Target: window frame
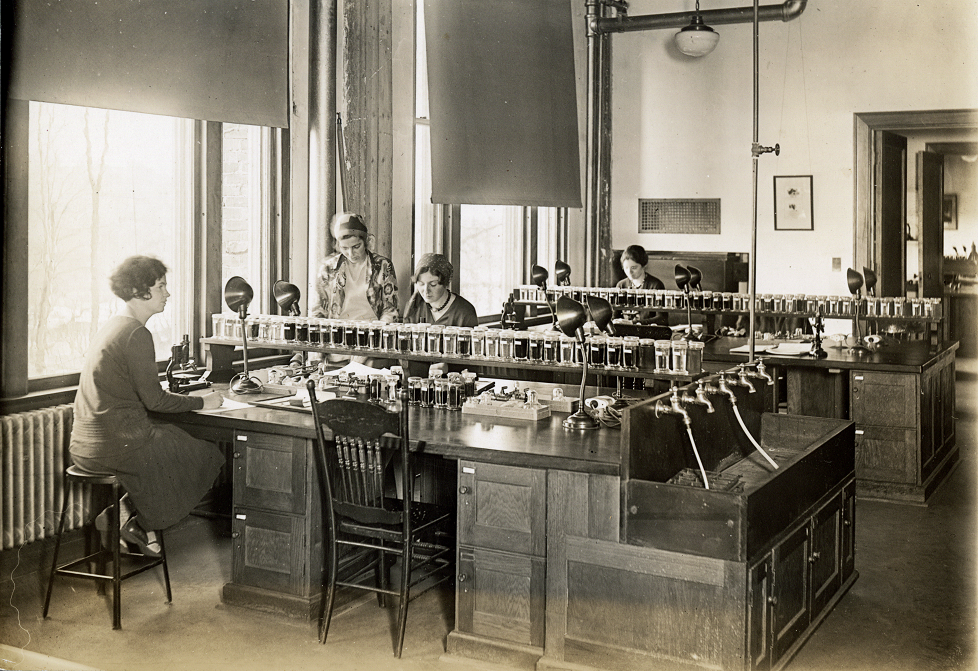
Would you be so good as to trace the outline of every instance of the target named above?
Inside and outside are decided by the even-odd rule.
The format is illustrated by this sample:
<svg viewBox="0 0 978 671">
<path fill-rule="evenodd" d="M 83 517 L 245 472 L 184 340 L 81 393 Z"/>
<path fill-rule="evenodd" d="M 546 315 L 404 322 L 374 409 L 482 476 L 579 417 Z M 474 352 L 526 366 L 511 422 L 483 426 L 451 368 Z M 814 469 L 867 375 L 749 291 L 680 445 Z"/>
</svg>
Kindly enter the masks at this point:
<svg viewBox="0 0 978 671">
<path fill-rule="evenodd" d="M 0 311 L 0 412 L 5 414 L 73 401 L 80 372 L 33 378 L 28 377 L 28 337 L 27 324 L 29 268 L 27 258 L 28 232 L 28 150 L 30 124 L 29 101 L 8 99 L 6 103 L 3 129 L 4 141 L 0 179 L 3 185 L 4 228 L 2 304 Z M 190 317 L 189 334 L 196 360 L 204 362 L 204 348 L 199 339 L 207 335 L 211 314 L 223 311 L 222 260 L 222 122 L 195 120 L 193 134 L 191 187 L 193 191 L 193 218 L 189 240 L 194 304 Z M 289 279 L 290 236 L 289 195 L 289 133 L 287 129 L 262 127 L 262 218 L 262 254 L 268 257 L 267 272 L 271 279 Z M 157 362 L 159 371 L 165 371 L 167 352 L 157 352 L 165 358 Z M 256 309 L 268 304 L 269 299 L 265 297 L 256 302 Z"/>
</svg>

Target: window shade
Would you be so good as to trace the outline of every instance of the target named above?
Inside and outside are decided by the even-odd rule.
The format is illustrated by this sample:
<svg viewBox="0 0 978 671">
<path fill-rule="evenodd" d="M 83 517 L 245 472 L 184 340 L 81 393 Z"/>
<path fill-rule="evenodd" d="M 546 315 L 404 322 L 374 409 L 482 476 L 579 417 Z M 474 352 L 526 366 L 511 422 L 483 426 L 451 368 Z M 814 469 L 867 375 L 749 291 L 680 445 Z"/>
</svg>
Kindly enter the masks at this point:
<svg viewBox="0 0 978 671">
<path fill-rule="evenodd" d="M 432 167 L 432 201 L 436 203 L 581 207 L 581 193 L 572 25 L 570 0 L 425 0 L 425 17 Z"/>
<path fill-rule="evenodd" d="M 288 127 L 289 96 L 288 91 L 288 0 L 15 0 L 10 95 L 14 98 L 264 126 Z"/>
</svg>

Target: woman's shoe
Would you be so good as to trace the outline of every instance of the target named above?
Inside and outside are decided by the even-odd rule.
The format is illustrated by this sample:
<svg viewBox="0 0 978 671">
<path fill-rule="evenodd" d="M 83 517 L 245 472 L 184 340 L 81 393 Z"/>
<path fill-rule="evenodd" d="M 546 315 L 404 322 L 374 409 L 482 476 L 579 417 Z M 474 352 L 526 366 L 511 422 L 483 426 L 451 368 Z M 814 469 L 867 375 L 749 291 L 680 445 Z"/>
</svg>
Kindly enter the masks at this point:
<svg viewBox="0 0 978 671">
<path fill-rule="evenodd" d="M 124 541 L 137 546 L 141 554 L 151 557 L 160 557 L 162 553 L 161 547 L 155 533 L 151 536 L 140 526 L 136 517 L 132 517 L 121 529 L 121 536 Z"/>
<path fill-rule="evenodd" d="M 110 551 L 109 522 L 111 514 L 111 505 L 97 515 L 95 519 L 95 526 L 99 534 L 102 547 Z M 120 550 L 123 552 L 128 552 L 128 547 L 124 540 L 120 537 Z"/>
</svg>

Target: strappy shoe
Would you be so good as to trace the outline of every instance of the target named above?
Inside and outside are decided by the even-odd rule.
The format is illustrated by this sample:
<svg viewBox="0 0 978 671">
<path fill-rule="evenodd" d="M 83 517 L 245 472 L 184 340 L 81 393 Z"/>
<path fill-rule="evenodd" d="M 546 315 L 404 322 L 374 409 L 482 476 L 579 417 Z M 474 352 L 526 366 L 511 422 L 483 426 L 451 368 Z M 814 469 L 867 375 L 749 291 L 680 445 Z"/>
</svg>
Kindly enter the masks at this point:
<svg viewBox="0 0 978 671">
<path fill-rule="evenodd" d="M 95 521 L 95 526 L 99 534 L 102 547 L 110 551 L 109 519 L 110 520 L 111 507 L 108 507 L 96 516 Z M 129 549 L 125 541 L 120 536 L 120 550 L 128 553 Z"/>
<path fill-rule="evenodd" d="M 140 526 L 136 517 L 132 517 L 121 529 L 121 536 L 123 540 L 136 546 L 139 550 L 141 554 L 151 557 L 160 557 L 162 553 L 162 549 L 156 536 L 155 532 L 147 532 Z"/>
</svg>

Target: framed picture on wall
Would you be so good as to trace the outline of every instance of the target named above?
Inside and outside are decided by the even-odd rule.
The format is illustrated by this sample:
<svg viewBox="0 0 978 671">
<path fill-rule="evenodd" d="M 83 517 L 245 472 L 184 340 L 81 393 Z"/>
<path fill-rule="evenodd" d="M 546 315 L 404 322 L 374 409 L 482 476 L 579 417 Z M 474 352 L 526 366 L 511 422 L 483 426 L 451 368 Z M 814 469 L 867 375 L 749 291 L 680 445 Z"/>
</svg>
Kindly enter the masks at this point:
<svg viewBox="0 0 978 671">
<path fill-rule="evenodd" d="M 943 194 L 943 205 L 942 214 L 943 226 L 945 230 L 957 230 L 958 226 L 957 221 L 957 194 Z"/>
<path fill-rule="evenodd" d="M 792 176 L 774 176 L 774 218 L 775 230 L 814 230 L 813 219 L 813 198 L 812 194 L 813 180 L 812 175 L 796 175 Z"/>
</svg>

